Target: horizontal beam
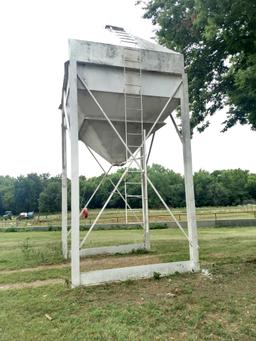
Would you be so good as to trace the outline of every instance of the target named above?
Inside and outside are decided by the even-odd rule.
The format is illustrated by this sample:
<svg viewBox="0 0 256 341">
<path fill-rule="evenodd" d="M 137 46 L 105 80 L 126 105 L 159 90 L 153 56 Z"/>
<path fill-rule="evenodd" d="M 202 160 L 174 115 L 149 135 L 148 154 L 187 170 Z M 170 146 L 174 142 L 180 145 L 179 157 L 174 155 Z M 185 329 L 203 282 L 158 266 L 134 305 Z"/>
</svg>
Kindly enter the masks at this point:
<svg viewBox="0 0 256 341">
<path fill-rule="evenodd" d="M 142 243 L 138 243 L 136 244 L 132 244 L 116 245 L 112 246 L 100 247 L 81 249 L 80 251 L 80 255 L 81 257 L 99 255 L 107 254 L 111 255 L 116 254 L 124 254 L 134 252 L 138 250 L 145 250 L 144 244 Z"/>
<path fill-rule="evenodd" d="M 124 67 L 124 60 L 123 56 L 125 47 L 116 45 L 70 39 L 69 42 L 73 57 L 80 63 L 87 63 L 113 66 Z M 143 49 L 143 59 L 141 65 L 144 70 L 161 72 L 181 76 L 184 71 L 184 63 L 183 56 L 176 52 L 169 50 L 161 52 L 162 51 L 154 51 L 150 46 L 150 50 Z M 134 69 L 140 69 L 140 65 L 134 63 L 130 63 L 130 67 Z M 137 51 L 136 47 L 134 50 Z"/>
<path fill-rule="evenodd" d="M 89 116 L 81 111 L 79 111 L 79 114 L 84 116 L 84 120 L 93 121 L 101 121 L 106 122 L 106 119 L 103 117 Z M 141 124 L 141 121 L 137 120 L 128 120 L 130 119 L 125 120 L 124 118 L 120 117 L 120 119 L 115 118 L 111 118 L 111 122 L 120 123 L 126 123 L 124 122 L 130 123 Z M 161 127 L 167 124 L 162 121 L 161 121 L 156 124 L 159 128 L 160 125 Z M 155 124 L 154 123 L 154 121 L 148 121 L 144 120 L 143 123 L 151 125 Z"/>
<path fill-rule="evenodd" d="M 181 273 L 193 271 L 193 266 L 191 261 L 182 261 L 180 262 L 164 263 L 135 266 L 109 269 L 99 270 L 81 273 L 80 277 L 81 285 L 89 286 L 103 284 L 109 282 L 113 282 L 131 280 L 143 279 L 152 278 L 156 272 L 162 276 L 166 276 L 173 273 L 177 272 Z"/>
</svg>

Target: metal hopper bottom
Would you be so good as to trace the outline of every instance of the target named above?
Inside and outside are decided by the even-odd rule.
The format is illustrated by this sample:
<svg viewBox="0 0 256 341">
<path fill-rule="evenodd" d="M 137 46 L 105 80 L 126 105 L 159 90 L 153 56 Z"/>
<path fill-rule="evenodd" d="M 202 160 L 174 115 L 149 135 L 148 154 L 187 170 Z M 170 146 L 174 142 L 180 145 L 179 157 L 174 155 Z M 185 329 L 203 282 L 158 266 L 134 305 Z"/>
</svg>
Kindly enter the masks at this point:
<svg viewBox="0 0 256 341">
<path fill-rule="evenodd" d="M 83 122 L 79 131 L 79 140 L 83 141 L 83 142 L 106 160 L 112 165 L 123 165 L 126 161 L 126 149 L 113 129 L 110 125 L 106 120 L 94 119 L 85 119 Z M 128 147 L 133 154 L 142 145 L 141 137 L 142 139 L 141 130 L 141 122 L 131 121 L 127 123 L 129 131 L 134 133 L 127 142 Z M 118 120 L 111 120 L 111 121 L 122 138 L 125 142 L 125 122 Z M 147 134 L 150 130 L 154 123 L 144 122 L 143 125 L 143 129 L 145 129 Z M 152 133 L 161 128 L 166 124 L 162 122 L 156 124 L 154 129 L 153 129 Z"/>
</svg>

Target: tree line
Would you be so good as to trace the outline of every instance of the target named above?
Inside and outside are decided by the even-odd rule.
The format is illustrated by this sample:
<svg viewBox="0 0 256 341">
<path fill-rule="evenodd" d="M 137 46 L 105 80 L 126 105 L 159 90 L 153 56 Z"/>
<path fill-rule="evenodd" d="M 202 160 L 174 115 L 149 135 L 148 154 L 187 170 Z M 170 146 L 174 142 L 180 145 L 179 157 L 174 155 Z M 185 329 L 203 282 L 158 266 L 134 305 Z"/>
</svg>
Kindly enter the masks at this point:
<svg viewBox="0 0 256 341">
<path fill-rule="evenodd" d="M 46 213 L 52 213 L 61 211 L 61 176 L 51 176 L 48 174 L 39 174 L 33 173 L 26 176 L 20 176 L 16 178 L 8 176 L 0 176 L 0 215 L 9 210 L 16 214 L 32 211 Z M 194 174 L 194 180 L 196 204 L 197 207 L 210 206 L 228 206 L 252 203 L 256 203 L 256 174 L 253 174 L 246 170 L 236 169 L 229 170 L 218 170 L 211 172 L 200 170 Z M 166 202 L 169 207 L 185 207 L 185 195 L 184 180 L 183 176 L 158 164 L 154 164 L 148 167 L 148 175 Z M 89 208 L 101 208 L 113 188 L 113 184 L 116 184 L 122 172 L 120 169 L 103 180 L 101 187 L 88 205 Z M 80 177 L 80 206 L 84 207 L 98 185 L 103 179 L 103 175 L 95 177 L 87 178 L 83 176 Z M 140 195 L 139 174 L 130 172 L 127 181 L 131 183 L 127 189 L 128 194 L 133 195 Z M 149 208 L 161 208 L 162 205 L 150 186 L 148 188 Z M 112 198 L 108 206 L 110 208 L 124 208 L 124 201 L 117 192 Z M 129 204 L 133 207 L 141 207 L 141 198 L 129 198 Z M 70 197 L 71 187 L 70 182 L 68 179 L 68 207 L 70 210 Z M 122 195 L 124 195 L 124 183 L 118 188 Z"/>
</svg>

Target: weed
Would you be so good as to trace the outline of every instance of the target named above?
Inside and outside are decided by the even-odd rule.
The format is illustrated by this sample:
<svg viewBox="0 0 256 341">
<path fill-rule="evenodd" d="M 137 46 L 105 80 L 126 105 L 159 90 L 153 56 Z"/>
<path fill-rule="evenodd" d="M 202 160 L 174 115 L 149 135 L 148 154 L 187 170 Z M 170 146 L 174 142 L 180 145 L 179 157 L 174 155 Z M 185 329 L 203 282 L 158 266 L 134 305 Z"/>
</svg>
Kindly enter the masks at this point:
<svg viewBox="0 0 256 341">
<path fill-rule="evenodd" d="M 153 273 L 153 277 L 155 280 L 159 280 L 161 278 L 161 274 L 159 272 L 155 272 Z"/>
<path fill-rule="evenodd" d="M 50 244 L 46 244 L 46 246 L 42 248 L 38 248 L 34 250 L 33 255 L 37 260 L 39 264 L 52 264 L 61 262 L 63 260 L 62 255 L 61 248 L 60 244 L 52 244 L 48 243 Z"/>
<path fill-rule="evenodd" d="M 136 255 L 141 255 L 148 254 L 151 252 L 145 249 L 133 249 L 131 252 L 131 254 Z"/>
<path fill-rule="evenodd" d="M 26 238 L 21 244 L 21 250 L 23 255 L 26 260 L 30 258 L 32 251 L 32 249 L 30 243 L 29 238 Z"/>
<path fill-rule="evenodd" d="M 32 243 L 29 238 L 26 238 L 21 244 L 21 251 L 25 260 L 28 261 L 33 261 L 33 263 L 38 264 L 52 264 L 61 262 L 63 259 L 61 250 L 61 246 L 58 242 L 58 244 L 49 243 L 42 247 L 37 247 L 32 245 Z"/>
</svg>

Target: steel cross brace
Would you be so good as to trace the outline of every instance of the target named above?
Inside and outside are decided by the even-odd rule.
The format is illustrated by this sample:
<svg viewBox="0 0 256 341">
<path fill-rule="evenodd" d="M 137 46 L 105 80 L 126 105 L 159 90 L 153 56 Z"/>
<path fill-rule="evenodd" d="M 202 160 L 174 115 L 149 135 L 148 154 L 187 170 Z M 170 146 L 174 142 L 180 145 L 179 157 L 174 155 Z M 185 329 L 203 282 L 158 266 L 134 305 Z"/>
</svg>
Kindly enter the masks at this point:
<svg viewBox="0 0 256 341">
<path fill-rule="evenodd" d="M 62 107 L 63 105 L 63 110 L 65 118 L 65 122 L 67 127 L 67 129 L 69 133 L 70 136 L 70 125 L 68 117 L 66 103 L 67 105 L 67 99 L 65 89 L 63 92 L 63 102 Z"/>
<path fill-rule="evenodd" d="M 124 177 L 127 173 L 133 161 L 137 164 L 137 166 L 141 169 L 140 165 L 136 159 L 138 153 L 140 149 L 143 145 L 143 142 L 134 155 L 130 150 L 121 136 L 118 132 L 109 118 L 91 91 L 88 87 L 85 81 L 84 81 L 77 72 L 77 77 L 88 92 L 104 116 L 117 135 L 121 142 L 129 153 L 133 160 L 130 163 L 120 178 L 114 189 L 111 193 L 95 220 L 91 227 L 82 241 L 80 247 L 82 246 L 88 237 L 91 231 L 94 227 L 105 208 Z M 147 180 L 150 185 L 157 195 L 179 228 L 187 239 L 191 246 L 192 245 L 190 240 L 187 234 L 181 225 L 175 217 L 169 208 L 160 194 L 147 176 Z M 145 141 L 150 135 L 154 129 L 156 125 L 162 116 L 167 107 L 179 89 L 183 82 L 181 79 L 176 87 L 172 92 L 171 95 L 162 109 L 150 130 L 147 135 Z"/>
<path fill-rule="evenodd" d="M 95 97 L 91 91 L 88 87 L 85 81 L 77 74 L 77 76 L 80 81 L 85 88 L 88 92 L 100 110 L 103 115 L 106 119 L 116 134 L 121 142 L 124 146 L 130 155 L 134 160 L 138 167 L 141 168 L 140 164 L 137 161 L 134 157 L 133 154 L 122 138 L 121 136 L 111 121 L 108 116 L 103 109 L 100 104 Z"/>
<path fill-rule="evenodd" d="M 182 134 L 178 128 L 178 127 L 172 115 L 173 114 L 169 114 L 170 117 L 176 131 L 182 144 L 183 144 L 183 138 Z"/>
<path fill-rule="evenodd" d="M 104 181 L 105 179 L 108 175 L 112 168 L 112 164 L 106 172 L 104 169 L 104 175 L 103 177 L 99 183 L 95 190 L 86 203 L 81 211 L 80 216 L 81 218 L 83 210 L 83 209 L 87 207 L 95 195 L 98 191 L 101 185 Z"/>
<path fill-rule="evenodd" d="M 155 131 L 152 136 L 152 138 L 150 144 L 149 150 L 146 162 L 146 164 L 148 164 L 150 155 L 151 153 L 152 148 L 155 136 Z"/>
<path fill-rule="evenodd" d="M 102 170 L 103 170 L 104 174 L 104 175 L 100 182 L 91 196 L 88 200 L 84 207 L 81 211 L 80 214 L 80 218 L 82 215 L 82 213 L 83 209 L 87 207 L 95 195 L 98 191 L 101 185 L 108 175 L 113 166 L 111 165 L 109 169 L 106 171 L 89 147 L 86 145 L 87 148 Z M 116 191 L 127 205 L 129 209 L 130 209 L 138 223 L 143 227 L 143 226 L 140 222 L 138 217 L 134 212 L 129 204 L 123 196 L 121 192 L 117 189 L 116 190 Z M 114 188 L 115 186 L 115 185 L 111 179 L 108 179 L 113 186 Z M 71 228 L 68 233 L 68 237 L 69 236 L 71 232 Z"/>
<path fill-rule="evenodd" d="M 100 110 L 103 115 L 106 119 L 116 134 L 121 142 L 124 146 L 130 155 L 133 159 L 137 166 L 141 169 L 141 166 L 136 159 L 136 158 L 127 145 L 109 118 L 87 85 L 85 81 L 81 78 L 79 74 L 77 72 L 77 76 L 80 81 L 84 87 L 88 92 Z M 149 131 L 146 137 L 146 139 L 150 136 L 154 129 L 156 125 L 162 116 L 167 107 L 179 89 L 181 84 L 182 84 L 182 80 L 181 79 L 178 83 L 177 87 L 172 91 L 170 96 L 166 103 L 162 109 L 153 125 Z M 138 147 L 137 153 L 143 145 L 143 142 L 139 148 Z"/>
<path fill-rule="evenodd" d="M 132 161 L 130 161 L 129 164 L 125 170 L 117 183 L 111 193 L 100 211 L 94 221 L 87 233 L 80 244 L 80 249 L 84 243 L 87 239 L 89 235 L 93 229 L 101 215 L 111 199 L 114 193 L 115 193 L 121 182 L 127 173 L 130 167 L 131 167 Z"/>
<path fill-rule="evenodd" d="M 105 170 L 104 173 L 105 173 L 103 177 L 98 185 L 91 196 L 88 200 L 86 204 L 82 210 L 81 210 L 80 214 L 80 218 L 82 215 L 83 209 L 87 207 L 90 202 L 93 198 L 99 189 L 101 185 L 109 173 L 112 168 L 112 166 L 108 169 L 107 173 Z M 71 228 L 68 233 L 68 237 L 71 233 Z"/>
<path fill-rule="evenodd" d="M 139 219 L 135 213 L 133 211 L 131 207 L 120 191 L 118 189 L 116 190 L 119 195 L 128 207 L 132 212 L 138 223 L 140 223 L 139 220 Z M 90 148 L 86 145 L 87 148 L 93 157 L 105 174 L 106 175 L 107 175 L 105 170 L 103 166 L 102 166 L 100 162 Z M 115 186 L 115 185 L 111 179 L 109 177 L 108 179 L 113 186 L 114 188 Z M 109 173 L 112 168 L 112 164 L 111 166 L 107 173 Z M 84 206 L 87 207 L 89 203 L 90 202 L 86 202 L 88 203 Z M 142 227 L 144 226 L 142 225 L 141 225 Z"/>
<path fill-rule="evenodd" d="M 84 238 L 80 244 L 80 249 L 87 239 L 88 239 L 89 235 L 93 229 L 101 215 L 117 189 L 124 177 L 127 173 L 132 163 L 132 161 L 130 161 L 130 163 L 120 178 L 118 182 L 109 196 L 101 210 L 98 214 L 90 228 Z M 186 238 L 191 246 L 192 246 L 192 244 L 187 234 L 172 212 L 167 205 L 164 200 L 151 181 L 147 175 L 146 178 L 148 182 L 156 194 L 175 222 Z"/>
<path fill-rule="evenodd" d="M 101 215 L 117 189 L 125 175 L 126 175 L 133 162 L 132 159 L 129 164 L 117 183 L 114 188 L 104 205 L 100 212 L 98 214 L 90 228 L 84 238 L 80 244 L 80 249 L 84 243 L 88 238 L 90 233 L 96 224 Z M 192 244 L 187 234 L 172 212 L 167 205 L 164 200 L 151 181 L 147 175 L 146 178 L 148 182 L 156 194 L 175 222 L 186 238 L 191 246 L 192 246 Z M 135 156 L 136 158 L 136 153 Z"/>
</svg>

